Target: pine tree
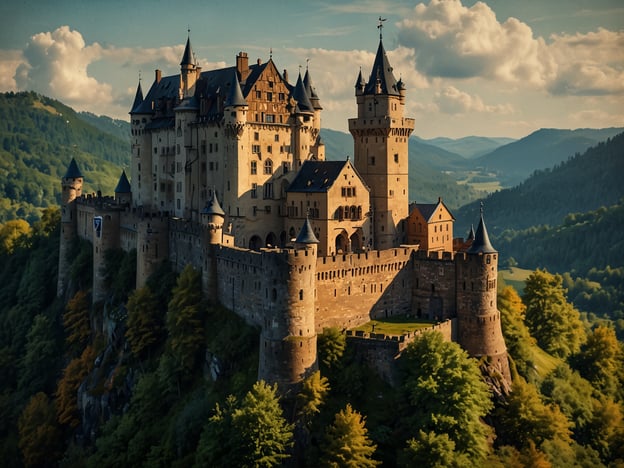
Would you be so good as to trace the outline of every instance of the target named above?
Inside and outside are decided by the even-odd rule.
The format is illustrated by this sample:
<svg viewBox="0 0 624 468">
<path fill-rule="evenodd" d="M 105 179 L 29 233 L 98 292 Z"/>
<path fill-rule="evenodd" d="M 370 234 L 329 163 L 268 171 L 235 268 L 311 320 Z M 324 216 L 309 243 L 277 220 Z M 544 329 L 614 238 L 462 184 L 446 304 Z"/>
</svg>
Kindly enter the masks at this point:
<svg viewBox="0 0 624 468">
<path fill-rule="evenodd" d="M 201 276 L 191 265 L 187 265 L 179 276 L 170 301 L 166 318 L 166 324 L 169 337 L 168 342 L 169 348 L 179 363 L 182 369 L 189 373 L 193 371 L 199 351 L 205 343 L 203 322 Z"/>
<path fill-rule="evenodd" d="M 320 371 L 316 371 L 303 381 L 302 389 L 297 396 L 297 400 L 299 405 L 299 413 L 307 423 L 309 422 L 313 416 L 320 412 L 320 408 L 324 402 L 330 389 L 328 379 L 321 376 Z"/>
<path fill-rule="evenodd" d="M 77 392 L 80 385 L 93 368 L 96 355 L 95 351 L 91 346 L 87 346 L 80 357 L 71 360 L 63 372 L 63 377 L 59 380 L 55 396 L 56 398 L 57 414 L 59 423 L 65 425 L 72 427 L 77 427 L 79 423 L 77 400 Z"/>
<path fill-rule="evenodd" d="M 348 404 L 345 408 L 336 414 L 334 421 L 328 428 L 325 435 L 325 444 L 322 448 L 323 452 L 323 460 L 326 465 L 332 467 L 349 467 L 356 468 L 377 466 L 381 463 L 372 458 L 377 446 L 368 438 L 368 431 L 365 425 L 365 418 Z"/>
<path fill-rule="evenodd" d="M 128 317 L 127 322 L 126 337 L 130 345 L 133 354 L 139 359 L 149 357 L 150 350 L 158 344 L 162 339 L 165 333 L 163 319 L 157 301 L 156 297 L 148 287 L 144 287 L 134 291 L 130 296 L 127 303 Z"/>
<path fill-rule="evenodd" d="M 52 466 L 56 460 L 60 457 L 62 444 L 62 435 L 57 425 L 54 405 L 44 393 L 40 392 L 32 397 L 20 415 L 18 423 L 19 441 L 19 447 L 22 453 L 25 466 Z"/>
<path fill-rule="evenodd" d="M 71 351 L 70 355 L 75 355 L 83 350 L 87 344 L 91 331 L 89 317 L 89 306 L 87 298 L 87 294 L 80 289 L 71 300 L 67 304 L 65 312 L 63 315 L 63 323 L 65 330 L 66 337 L 65 339 L 68 347 Z"/>
</svg>

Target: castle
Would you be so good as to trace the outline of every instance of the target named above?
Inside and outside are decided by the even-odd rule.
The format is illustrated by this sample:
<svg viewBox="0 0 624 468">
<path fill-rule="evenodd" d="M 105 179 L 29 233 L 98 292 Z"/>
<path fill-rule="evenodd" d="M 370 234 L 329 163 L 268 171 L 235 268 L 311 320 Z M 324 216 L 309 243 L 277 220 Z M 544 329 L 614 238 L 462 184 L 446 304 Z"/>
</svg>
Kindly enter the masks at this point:
<svg viewBox="0 0 624 468">
<path fill-rule="evenodd" d="M 412 315 L 437 321 L 447 339 L 455 340 L 474 357 L 484 357 L 507 381 L 511 380 L 496 298 L 498 252 L 490 244 L 483 216 L 467 240 L 453 238 L 453 216 L 441 200 L 433 204 L 408 204 L 408 139 L 415 121 L 404 116 L 406 86 L 394 77 L 380 34 L 378 49 L 368 81 L 359 73 L 354 86 L 358 115 L 347 122 L 354 141 L 354 160 L 326 161 L 324 145 L 320 137 L 322 107 L 308 69 L 291 84 L 286 69 L 281 73 L 271 59 L 250 64 L 246 52 L 238 53 L 234 66 L 203 72 L 195 61 L 189 37 L 177 75 L 165 76 L 158 69 L 147 95 L 143 96 L 140 80 L 131 110 L 131 182 L 123 171 L 113 196 L 82 195 L 83 175 L 73 158 L 62 181 L 62 212 L 58 294 L 65 295 L 69 276 L 68 249 L 75 236 L 92 241 L 94 262 L 93 302 L 104 300 L 107 294 L 100 268 L 108 248 L 136 249 L 137 263 L 136 287 L 140 287 L 165 258 L 179 271 L 189 263 L 202 273 L 203 290 L 210 301 L 218 302 L 261 329 L 258 378 L 288 386 L 295 384 L 317 368 L 317 335 L 326 327 L 335 326 L 347 331 L 373 319 L 399 315 Z M 367 339 L 391 345 L 392 355 L 406 338 L 370 335 Z"/>
</svg>

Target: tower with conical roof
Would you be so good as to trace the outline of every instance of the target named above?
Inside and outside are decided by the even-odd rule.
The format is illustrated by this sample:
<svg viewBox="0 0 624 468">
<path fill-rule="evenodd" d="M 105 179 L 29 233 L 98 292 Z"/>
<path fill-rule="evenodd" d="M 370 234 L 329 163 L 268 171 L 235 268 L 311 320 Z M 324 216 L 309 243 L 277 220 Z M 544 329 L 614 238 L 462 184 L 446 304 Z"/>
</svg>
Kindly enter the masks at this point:
<svg viewBox="0 0 624 468">
<path fill-rule="evenodd" d="M 57 284 L 57 295 L 61 298 L 66 292 L 69 280 L 69 264 L 68 253 L 74 240 L 77 235 L 77 218 L 76 199 L 82 195 L 83 177 L 74 158 L 72 158 L 67 170 L 61 181 L 62 188 L 61 203 L 61 227 L 59 257 L 58 279 Z"/>
<path fill-rule="evenodd" d="M 402 81 L 397 82 L 395 78 L 383 45 L 382 24 L 380 19 L 380 34 L 379 45 L 368 82 L 365 82 L 360 71 L 355 84 L 355 90 L 358 112 L 357 118 L 349 118 L 349 128 L 354 140 L 354 162 L 357 169 L 371 190 L 371 205 L 369 214 L 372 218 L 372 247 L 381 250 L 400 245 L 405 239 L 405 219 L 408 215 L 408 139 L 414 127 L 414 119 L 404 118 L 405 91 Z"/>
<path fill-rule="evenodd" d="M 511 377 L 504 338 L 502 333 L 500 313 L 497 308 L 497 295 L 498 253 L 490 242 L 483 216 L 483 207 L 481 207 L 480 220 L 471 245 L 466 252 L 465 260 L 461 259 L 457 261 L 458 272 L 457 297 L 457 339 L 460 345 L 473 357 L 485 359 L 488 365 L 496 369 L 505 378 L 507 382 L 511 382 Z"/>
</svg>

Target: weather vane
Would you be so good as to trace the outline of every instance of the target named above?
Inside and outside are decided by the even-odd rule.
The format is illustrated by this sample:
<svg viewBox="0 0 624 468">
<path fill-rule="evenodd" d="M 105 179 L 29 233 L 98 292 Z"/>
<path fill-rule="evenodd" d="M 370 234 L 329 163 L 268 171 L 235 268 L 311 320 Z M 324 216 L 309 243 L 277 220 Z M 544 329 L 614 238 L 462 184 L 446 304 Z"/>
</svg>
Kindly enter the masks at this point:
<svg viewBox="0 0 624 468">
<path fill-rule="evenodd" d="M 382 39 L 382 36 L 383 22 L 387 20 L 387 18 L 383 18 L 380 16 L 379 16 L 377 29 L 378 28 L 380 32 L 380 39 Z"/>
</svg>

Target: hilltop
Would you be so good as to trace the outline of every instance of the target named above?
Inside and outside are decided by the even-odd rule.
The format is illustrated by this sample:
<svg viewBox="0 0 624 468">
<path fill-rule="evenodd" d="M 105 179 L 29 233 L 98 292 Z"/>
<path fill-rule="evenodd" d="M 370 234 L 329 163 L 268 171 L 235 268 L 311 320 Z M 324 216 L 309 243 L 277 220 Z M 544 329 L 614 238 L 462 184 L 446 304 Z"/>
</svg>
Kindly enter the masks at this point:
<svg viewBox="0 0 624 468">
<path fill-rule="evenodd" d="M 68 161 L 73 157 L 79 158 L 86 177 L 85 191 L 110 193 L 116 185 L 122 168 L 129 163 L 128 130 L 126 140 L 119 136 L 125 132 L 124 122 L 85 113 L 78 113 L 59 101 L 31 92 L 0 94 L 0 181 L 0 222 L 17 218 L 27 219 L 32 222 L 40 217 L 41 208 L 57 205 L 60 201 L 60 179 L 67 169 Z"/>
</svg>

